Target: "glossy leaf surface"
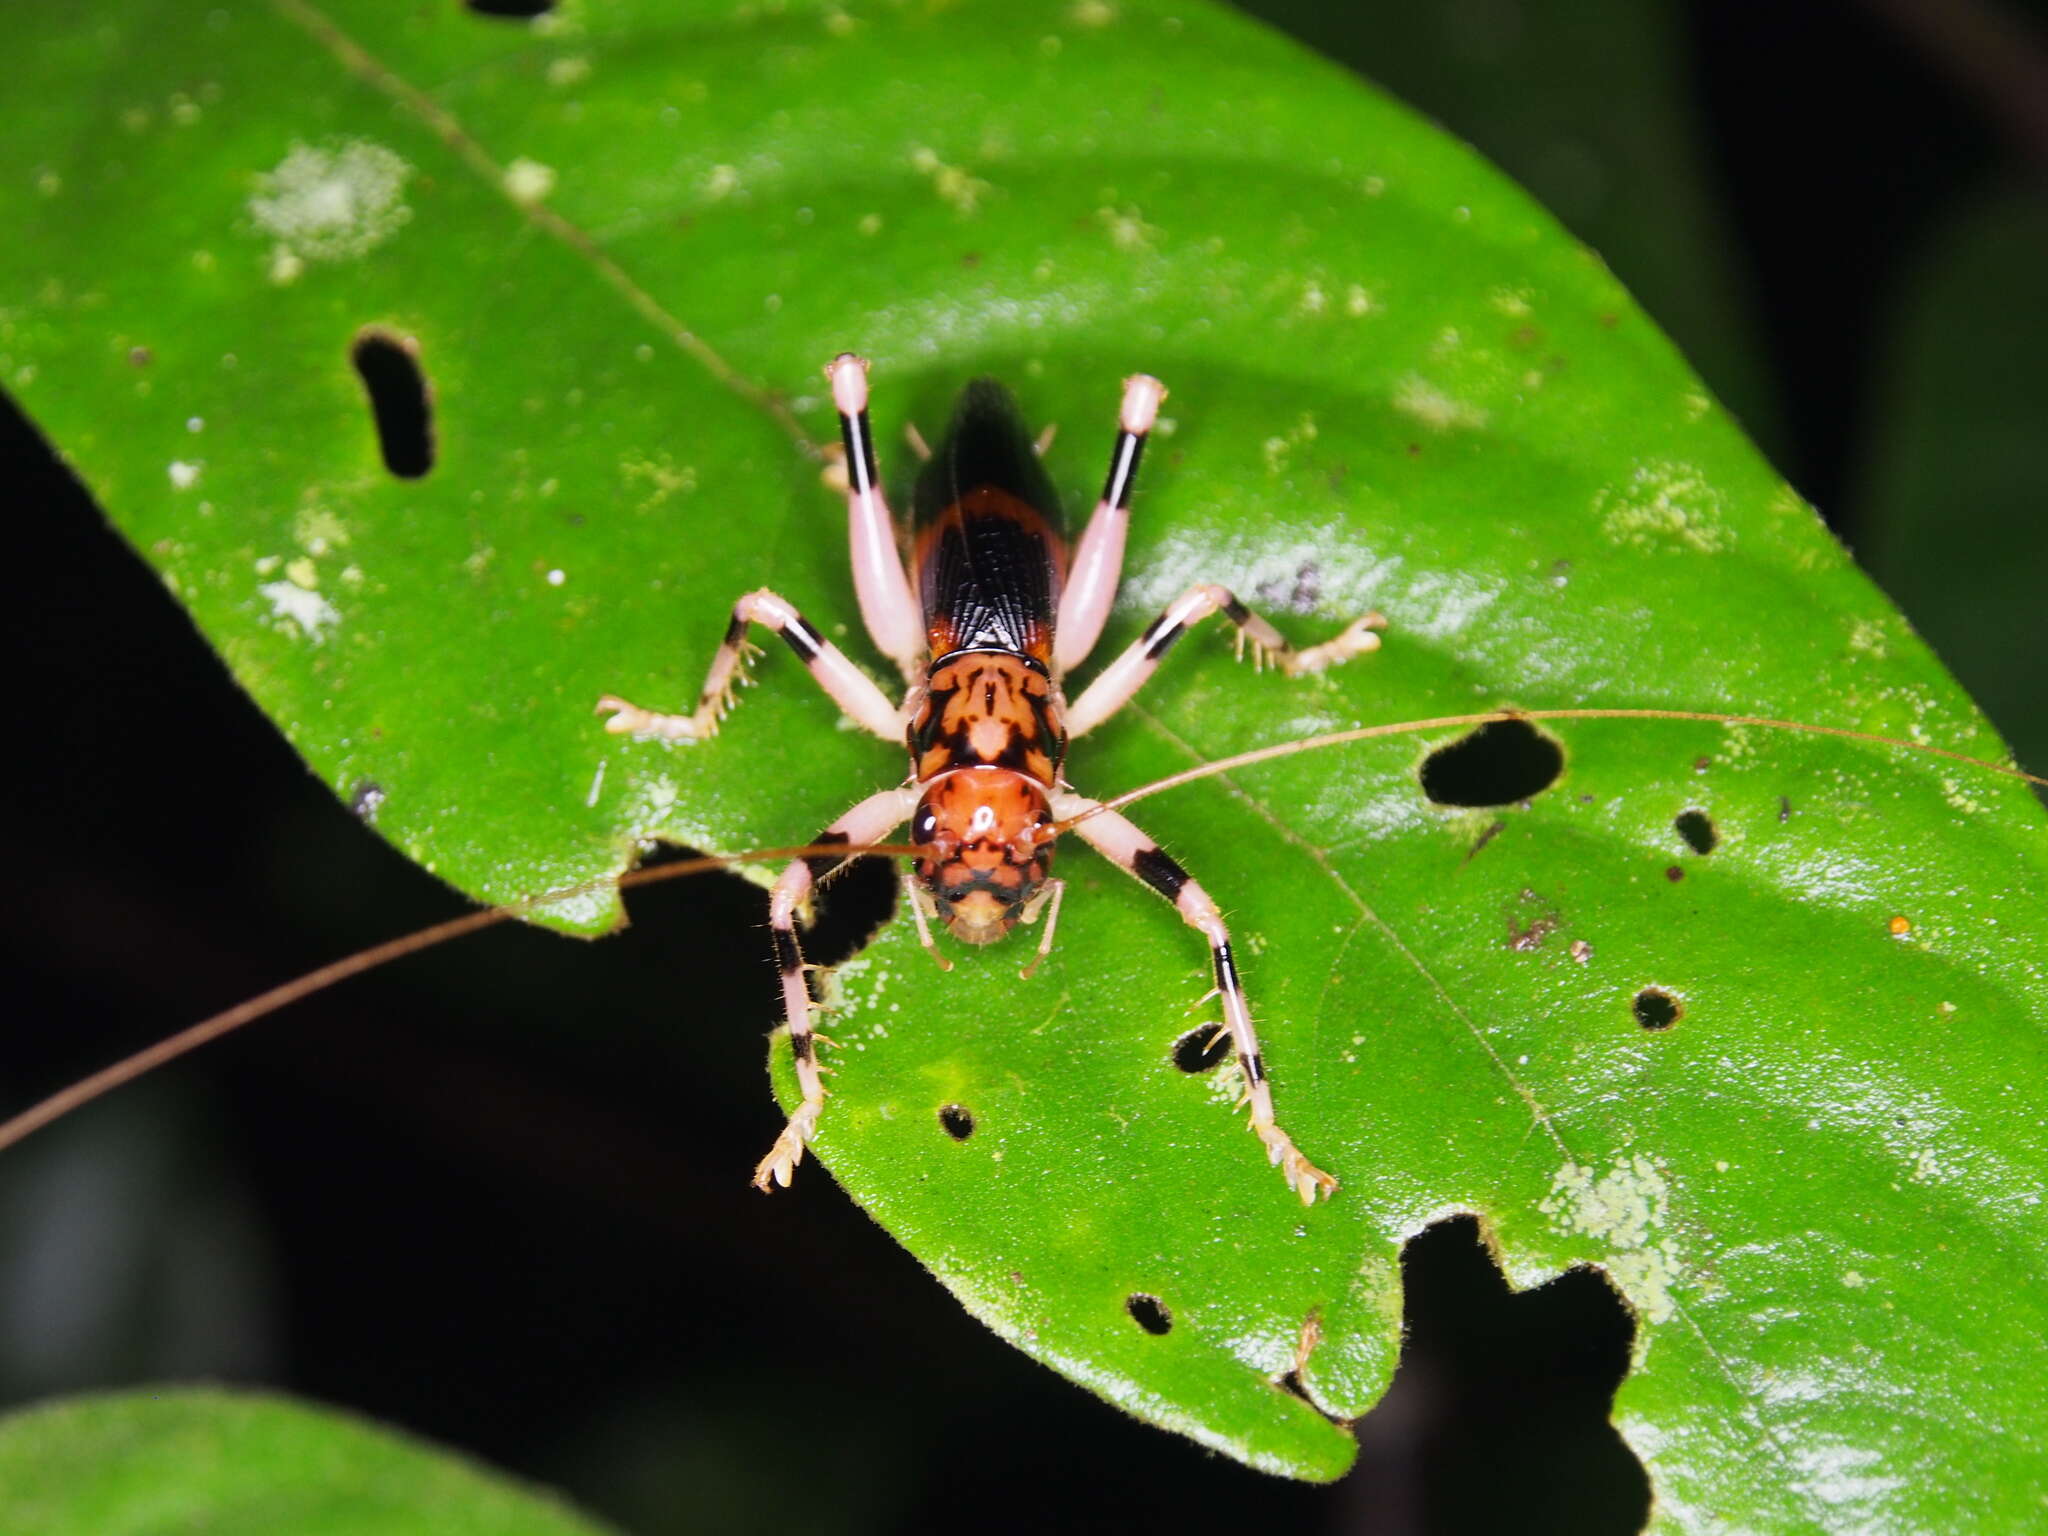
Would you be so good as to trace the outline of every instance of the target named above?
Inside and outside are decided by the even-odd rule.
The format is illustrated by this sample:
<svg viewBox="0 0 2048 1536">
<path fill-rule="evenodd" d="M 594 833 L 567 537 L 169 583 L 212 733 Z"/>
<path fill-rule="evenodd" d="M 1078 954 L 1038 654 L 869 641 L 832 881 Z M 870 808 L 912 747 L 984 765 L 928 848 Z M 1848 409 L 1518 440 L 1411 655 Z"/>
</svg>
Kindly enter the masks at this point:
<svg viewBox="0 0 2048 1536">
<path fill-rule="evenodd" d="M 1219 754 L 1335 727 L 1497 706 L 1649 705 L 1754 711 L 1999 752 L 1969 703 L 1594 259 L 1494 171 L 1363 86 L 1231 14 L 1191 4 L 907 7 L 566 4 L 530 28 L 466 10 L 276 5 L 28 22 L 38 79 L 71 82 L 17 135 L 5 217 L 36 235 L 1 252 L 3 375 L 322 777 L 418 859 L 484 899 L 508 898 L 617 869 L 648 836 L 728 849 L 800 839 L 903 770 L 897 751 L 849 732 L 781 652 L 717 743 L 680 749 L 605 738 L 589 711 L 601 692 L 685 708 L 737 593 L 770 584 L 865 660 L 836 508 L 808 451 L 832 436 L 817 365 L 845 345 L 871 355 L 884 453 L 974 373 L 996 372 L 1061 433 L 1048 462 L 1078 512 L 1094 495 L 1120 376 L 1144 367 L 1175 389 L 1140 490 L 1127 584 L 1104 653 L 1193 580 L 1224 580 L 1304 641 L 1373 606 L 1390 620 L 1383 652 L 1317 680 L 1254 677 L 1213 633 L 1189 639 L 1133 708 L 1073 751 L 1075 785 L 1104 794 Z M 1332 1204 L 1302 1211 L 1228 1111 L 1229 1085 L 1175 1067 L 1173 1045 L 1205 1020 L 1202 948 L 1169 909 L 1076 845 L 1058 950 L 1028 985 L 1019 940 L 937 973 L 898 924 L 846 971 L 822 1161 L 1004 1337 L 1131 1410 L 1275 1472 L 1335 1476 L 1350 1439 L 1275 1381 L 1291 1369 L 1331 1415 L 1363 1413 L 1394 1367 L 1400 1241 L 1449 1211 L 1478 1212 L 1516 1282 L 1599 1263 L 1638 1309 L 1637 1362 L 1616 1407 L 1671 1529 L 1918 1530 L 1966 1506 L 2007 1527 L 2034 1511 L 2042 1356 L 2043 841 L 2038 810 L 2017 786 L 1881 750 L 1747 729 L 1609 723 L 1558 728 L 1564 776 L 1498 811 L 1430 805 L 1412 740 L 1296 758 L 1133 809 L 1231 914 L 1284 1124 L 1344 1185 Z M 387 471 L 351 352 L 368 330 L 415 356 L 431 395 L 434 464 L 411 480 Z M 1646 988 L 1683 1010 L 1668 1029 L 1637 1022 Z"/>
<path fill-rule="evenodd" d="M 600 1536 L 608 1530 L 538 1491 L 518 1486 L 456 1457 L 339 1414 L 277 1399 L 212 1390 L 173 1390 L 74 1398 L 0 1419 L 0 1516 L 13 1536 L 175 1536 L 202 1530 L 216 1536 L 267 1536 L 285 1530 L 301 1536 L 472 1536 Z"/>
</svg>

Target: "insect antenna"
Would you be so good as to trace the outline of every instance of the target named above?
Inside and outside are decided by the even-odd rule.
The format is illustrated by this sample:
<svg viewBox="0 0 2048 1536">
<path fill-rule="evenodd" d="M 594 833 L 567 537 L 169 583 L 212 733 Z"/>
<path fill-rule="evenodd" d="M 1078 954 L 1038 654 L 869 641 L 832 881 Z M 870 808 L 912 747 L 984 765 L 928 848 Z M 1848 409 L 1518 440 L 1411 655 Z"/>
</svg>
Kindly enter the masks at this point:
<svg viewBox="0 0 2048 1536">
<path fill-rule="evenodd" d="M 849 849 L 843 844 L 809 844 L 751 850 L 729 855 L 702 855 L 595 879 L 453 918 L 362 950 L 294 978 L 132 1054 L 60 1090 L 0 1124 L 0 1152 L 95 1099 L 244 1026 L 335 985 L 408 956 L 610 886 L 623 890 L 739 865 L 831 854 L 847 860 L 873 855 L 910 855 L 917 851 L 908 845 L 876 844 Z"/>
<path fill-rule="evenodd" d="M 1451 729 L 1520 722 L 1592 720 L 1659 720 L 1746 726 L 1844 739 L 1916 752 L 2048 788 L 2048 778 L 2015 766 L 1937 746 L 1855 729 L 1743 714 L 1658 708 L 1581 708 L 1507 709 L 1377 724 L 1273 744 L 1202 763 L 1122 793 L 1056 824 L 1061 833 L 1092 816 L 1116 810 L 1163 791 L 1259 763 L 1361 741 Z"/>
</svg>

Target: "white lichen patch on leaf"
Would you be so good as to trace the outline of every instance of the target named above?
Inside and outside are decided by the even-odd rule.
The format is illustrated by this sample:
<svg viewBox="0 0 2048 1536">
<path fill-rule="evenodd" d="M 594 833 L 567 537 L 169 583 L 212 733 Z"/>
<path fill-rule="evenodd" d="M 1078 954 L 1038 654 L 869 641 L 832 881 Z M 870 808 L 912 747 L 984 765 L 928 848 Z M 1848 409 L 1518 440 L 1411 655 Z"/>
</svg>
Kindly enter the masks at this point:
<svg viewBox="0 0 2048 1536">
<path fill-rule="evenodd" d="M 990 183 L 975 177 L 960 167 L 948 164 L 932 148 L 920 146 L 913 149 L 909 158 L 913 168 L 929 178 L 937 195 L 962 215 L 972 214 L 986 195 L 993 189 Z"/>
<path fill-rule="evenodd" d="M 1503 286 L 1492 289 L 1488 299 L 1490 306 L 1498 313 L 1509 318 L 1526 319 L 1533 313 L 1531 290 L 1525 287 L 1513 288 Z"/>
<path fill-rule="evenodd" d="M 1684 464 L 1659 460 L 1638 464 L 1625 484 L 1605 487 L 1595 497 L 1594 510 L 1605 536 L 1615 543 L 1642 549 L 1667 548 L 1712 554 L 1727 548 L 1734 538 L 1725 525 L 1720 495 L 1697 468 Z"/>
<path fill-rule="evenodd" d="M 295 625 L 305 637 L 317 644 L 325 639 L 327 631 L 339 624 L 341 616 L 338 610 L 319 593 L 292 580 L 261 583 L 257 592 L 270 604 L 270 618 L 280 627 Z"/>
<path fill-rule="evenodd" d="M 183 490 L 190 488 L 198 479 L 202 468 L 202 464 L 183 461 L 173 461 L 167 467 L 168 477 L 174 489 Z"/>
<path fill-rule="evenodd" d="M 550 87 L 563 88 L 580 83 L 589 77 L 591 70 L 590 59 L 581 55 L 569 55 L 553 59 L 546 68 L 545 77 Z"/>
<path fill-rule="evenodd" d="M 693 466 L 677 466 L 665 451 L 654 456 L 622 460 L 619 467 L 622 478 L 635 498 L 635 511 L 646 512 L 661 506 L 677 495 L 690 495 L 698 488 L 698 474 Z"/>
<path fill-rule="evenodd" d="M 525 207 L 542 202 L 553 190 L 557 177 L 553 168 L 525 157 L 515 158 L 505 169 L 503 183 L 506 194 L 515 202 Z"/>
<path fill-rule="evenodd" d="M 300 510 L 294 520 L 294 539 L 307 554 L 318 557 L 350 544 L 350 536 L 347 526 L 336 514 L 324 508 L 310 507 Z"/>
<path fill-rule="evenodd" d="M 1853 621 L 1848 638 L 1848 646 L 1851 652 L 1868 655 L 1874 660 L 1884 660 L 1887 655 L 1886 631 L 1884 625 L 1875 619 L 1860 618 Z"/>
<path fill-rule="evenodd" d="M 1159 228 L 1147 222 L 1137 207 L 1128 205 L 1119 207 L 1105 205 L 1096 210 L 1097 223 L 1108 233 L 1112 245 L 1119 250 L 1138 251 L 1150 249 L 1160 234 Z"/>
<path fill-rule="evenodd" d="M 359 258 L 391 238 L 412 216 L 402 196 L 412 169 L 396 152 L 359 138 L 328 149 L 295 142 L 278 166 L 258 178 L 258 189 L 247 202 L 247 212 L 257 230 L 274 240 L 270 275 L 277 281 L 291 281 L 306 261 L 338 261 Z"/>
<path fill-rule="evenodd" d="M 1246 1101 L 1247 1087 L 1241 1063 L 1234 1052 L 1207 1074 L 1207 1091 L 1211 1100 L 1225 1110 L 1234 1110 Z"/>
<path fill-rule="evenodd" d="M 1599 1262 L 1648 1323 L 1666 1322 L 1676 1311 L 1670 1290 L 1684 1271 L 1676 1244 L 1663 1229 L 1668 1219 L 1669 1188 L 1661 1170 L 1647 1157 L 1639 1155 L 1617 1162 L 1605 1177 L 1598 1177 L 1593 1167 L 1567 1162 L 1554 1174 L 1550 1193 L 1537 1207 L 1561 1234 L 1592 1238 L 1608 1249 Z"/>
<path fill-rule="evenodd" d="M 1391 402 L 1395 409 L 1433 430 L 1474 429 L 1486 426 L 1489 416 L 1484 408 L 1454 398 L 1434 384 L 1418 375 L 1410 374 L 1397 383 Z"/>
<path fill-rule="evenodd" d="M 1278 475 L 1290 467 L 1291 456 L 1296 449 L 1317 441 L 1319 430 L 1314 414 L 1303 412 L 1289 432 L 1265 439 L 1261 445 L 1261 452 L 1268 474 Z"/>
</svg>

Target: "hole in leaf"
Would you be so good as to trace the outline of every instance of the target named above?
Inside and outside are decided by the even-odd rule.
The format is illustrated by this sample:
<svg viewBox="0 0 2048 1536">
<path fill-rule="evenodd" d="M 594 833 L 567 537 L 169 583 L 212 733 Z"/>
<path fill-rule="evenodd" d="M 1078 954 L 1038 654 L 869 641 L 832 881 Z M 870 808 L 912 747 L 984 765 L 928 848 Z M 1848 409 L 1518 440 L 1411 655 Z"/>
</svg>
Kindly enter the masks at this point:
<svg viewBox="0 0 2048 1536">
<path fill-rule="evenodd" d="M 1181 1037 L 1174 1045 L 1172 1053 L 1174 1063 L 1181 1071 L 1193 1074 L 1210 1071 L 1228 1058 L 1231 1043 L 1229 1033 L 1213 1024 L 1205 1024 Z"/>
<path fill-rule="evenodd" d="M 1470 1216 L 1435 1224 L 1409 1241 L 1403 1252 L 1404 1324 L 1400 1364 L 1387 1395 L 1355 1428 L 1359 1444 L 1358 1485 L 1398 1493 L 1407 1506 L 1387 1529 L 1442 1531 L 1570 1531 L 1576 1536 L 1631 1536 L 1643 1527 L 1649 1508 L 1649 1480 L 1608 1419 L 1612 1398 L 1627 1370 L 1634 1325 L 1627 1307 L 1598 1271 L 1578 1267 L 1520 1295 L 1511 1291 Z"/>
<path fill-rule="evenodd" d="M 1634 997 L 1632 1007 L 1637 1022 L 1646 1030 L 1658 1031 L 1670 1028 L 1683 1016 L 1683 1003 L 1677 996 L 1661 988 L 1649 987 L 1641 990 Z"/>
<path fill-rule="evenodd" d="M 1126 1309 L 1135 1322 L 1148 1333 L 1158 1336 L 1166 1335 L 1172 1329 L 1172 1316 L 1169 1308 L 1158 1297 L 1145 1293 L 1134 1293 L 1126 1298 Z"/>
<path fill-rule="evenodd" d="M 430 401 L 414 344 L 381 331 L 369 330 L 359 335 L 352 348 L 351 358 L 368 394 L 385 467 L 395 476 L 408 479 L 423 477 L 432 467 L 434 459 Z"/>
<path fill-rule="evenodd" d="M 467 7 L 472 13 L 492 17 L 510 19 L 530 19 L 553 11 L 558 0 L 464 0 Z"/>
<path fill-rule="evenodd" d="M 948 1135 L 959 1141 L 964 1141 L 973 1135 L 976 1127 L 974 1116 L 965 1106 L 957 1104 L 946 1104 L 937 1111 L 939 1121 Z"/>
<path fill-rule="evenodd" d="M 820 966 L 835 966 L 857 954 L 894 915 L 899 887 L 895 867 L 888 857 L 872 856 L 843 865 L 827 877 L 814 896 L 814 923 L 801 936 L 805 960 Z"/>
<path fill-rule="evenodd" d="M 1522 720 L 1494 721 L 1431 753 L 1420 767 L 1420 781 L 1424 794 L 1435 804 L 1465 807 L 1503 806 L 1528 799 L 1553 785 L 1563 769 L 1563 752 L 1556 742 Z"/>
<path fill-rule="evenodd" d="M 1675 820 L 1675 828 L 1694 853 L 1704 855 L 1711 853 L 1719 843 L 1718 833 L 1710 817 L 1703 810 L 1689 809 L 1680 813 Z"/>
</svg>

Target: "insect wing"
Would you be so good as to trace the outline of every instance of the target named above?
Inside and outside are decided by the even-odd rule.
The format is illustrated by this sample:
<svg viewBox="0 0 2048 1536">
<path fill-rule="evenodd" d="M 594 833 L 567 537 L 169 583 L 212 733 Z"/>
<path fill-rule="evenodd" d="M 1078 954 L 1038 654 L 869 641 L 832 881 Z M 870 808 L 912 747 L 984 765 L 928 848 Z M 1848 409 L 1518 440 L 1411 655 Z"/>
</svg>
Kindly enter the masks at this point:
<svg viewBox="0 0 2048 1536">
<path fill-rule="evenodd" d="M 1056 492 L 1037 455 L 1013 398 L 994 380 L 978 380 L 964 390 L 945 436 L 918 479 L 912 501 L 916 572 L 932 653 L 981 648 L 1010 650 L 1049 661 L 1055 611 L 1068 563 L 1064 519 Z"/>
</svg>

